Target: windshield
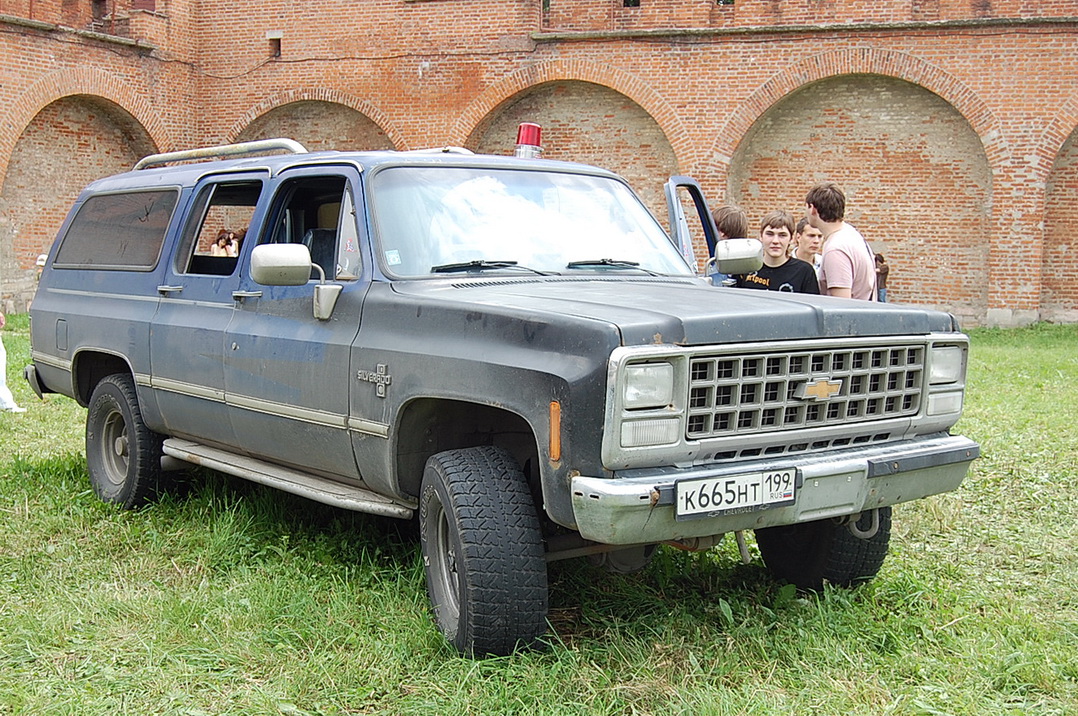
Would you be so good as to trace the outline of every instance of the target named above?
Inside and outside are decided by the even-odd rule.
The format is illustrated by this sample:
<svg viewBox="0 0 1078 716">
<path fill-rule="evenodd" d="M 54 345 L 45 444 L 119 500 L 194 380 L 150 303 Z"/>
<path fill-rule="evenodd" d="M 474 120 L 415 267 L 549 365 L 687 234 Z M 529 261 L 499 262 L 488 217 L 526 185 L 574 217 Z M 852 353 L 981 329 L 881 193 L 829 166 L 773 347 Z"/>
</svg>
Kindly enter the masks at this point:
<svg viewBox="0 0 1078 716">
<path fill-rule="evenodd" d="M 471 271 L 558 273 L 614 272 L 692 275 L 691 270 L 666 234 L 633 193 L 621 182 L 605 177 L 545 171 L 427 166 L 387 168 L 373 176 L 371 189 L 372 217 L 382 262 L 388 273 L 408 277 Z"/>
</svg>

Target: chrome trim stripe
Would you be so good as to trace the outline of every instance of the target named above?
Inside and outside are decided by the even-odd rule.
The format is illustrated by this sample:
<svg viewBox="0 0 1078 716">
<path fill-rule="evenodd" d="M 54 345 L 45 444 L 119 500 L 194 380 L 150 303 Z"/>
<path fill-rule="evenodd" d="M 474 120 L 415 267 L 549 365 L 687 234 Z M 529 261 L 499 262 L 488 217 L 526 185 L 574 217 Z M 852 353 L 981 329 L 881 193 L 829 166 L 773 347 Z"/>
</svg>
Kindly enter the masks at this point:
<svg viewBox="0 0 1078 716">
<path fill-rule="evenodd" d="M 248 396 L 228 395 L 226 399 L 227 404 L 244 409 L 262 413 L 334 428 L 347 428 L 347 416 L 340 414 L 289 405 Z"/>
<path fill-rule="evenodd" d="M 221 402 L 225 402 L 225 396 L 223 390 L 219 390 L 200 385 L 192 384 L 187 382 L 157 377 L 150 377 L 149 385 L 153 388 L 169 392 Z"/>
<path fill-rule="evenodd" d="M 37 351 L 32 351 L 31 355 L 33 363 L 39 363 L 70 372 L 72 369 L 72 360 L 59 358 Z"/>
<path fill-rule="evenodd" d="M 243 409 L 283 418 L 336 429 L 342 429 L 383 438 L 388 438 L 389 425 L 381 422 L 331 412 L 299 407 L 242 395 L 226 395 L 223 391 L 181 381 L 145 376 L 137 376 L 136 381 L 143 385 L 147 385 L 156 389 L 202 399 L 210 400 Z"/>
<path fill-rule="evenodd" d="M 348 418 L 348 429 L 358 432 L 388 439 L 389 425 L 384 423 L 358 418 Z"/>
<path fill-rule="evenodd" d="M 147 295 L 146 296 L 134 294 L 108 293 L 97 291 L 92 291 L 71 289 L 49 288 L 48 291 L 54 293 L 77 296 L 89 296 L 96 299 L 105 298 L 127 301 L 139 301 L 150 302 L 157 303 L 161 298 L 157 294 L 151 296 Z"/>
</svg>

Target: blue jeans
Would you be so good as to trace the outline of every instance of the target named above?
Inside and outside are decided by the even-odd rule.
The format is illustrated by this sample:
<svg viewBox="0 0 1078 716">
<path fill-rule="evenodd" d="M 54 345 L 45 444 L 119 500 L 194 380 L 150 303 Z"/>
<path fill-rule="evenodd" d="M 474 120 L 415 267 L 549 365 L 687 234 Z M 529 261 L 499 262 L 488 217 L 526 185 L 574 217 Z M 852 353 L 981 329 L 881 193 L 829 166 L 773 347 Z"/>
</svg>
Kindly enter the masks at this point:
<svg viewBox="0 0 1078 716">
<path fill-rule="evenodd" d="M 877 292 L 878 296 L 877 297 L 879 302 L 886 302 L 887 290 L 886 288 L 879 288 Z"/>
</svg>

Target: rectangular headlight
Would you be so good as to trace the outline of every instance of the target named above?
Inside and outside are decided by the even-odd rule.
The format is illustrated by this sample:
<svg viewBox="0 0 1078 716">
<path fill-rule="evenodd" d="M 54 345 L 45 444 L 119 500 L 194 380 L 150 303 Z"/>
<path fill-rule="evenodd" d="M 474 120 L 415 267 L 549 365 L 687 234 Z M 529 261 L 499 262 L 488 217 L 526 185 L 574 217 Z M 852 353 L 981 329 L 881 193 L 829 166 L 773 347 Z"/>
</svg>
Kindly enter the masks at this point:
<svg viewBox="0 0 1078 716">
<path fill-rule="evenodd" d="M 650 408 L 665 407 L 673 402 L 674 367 L 671 363 L 660 363 L 638 364 L 626 366 L 624 373 L 623 406 L 627 409 Z"/>
<path fill-rule="evenodd" d="M 680 419 L 675 417 L 627 421 L 621 425 L 621 444 L 622 448 L 666 445 L 677 442 L 679 434 Z"/>
<path fill-rule="evenodd" d="M 960 390 L 955 392 L 937 393 L 929 395 L 928 402 L 927 414 L 933 416 L 957 413 L 961 411 L 963 402 L 963 394 Z"/>
<path fill-rule="evenodd" d="M 964 350 L 957 346 L 938 346 L 932 348 L 931 357 L 930 384 L 934 385 L 958 382 L 962 377 Z"/>
</svg>

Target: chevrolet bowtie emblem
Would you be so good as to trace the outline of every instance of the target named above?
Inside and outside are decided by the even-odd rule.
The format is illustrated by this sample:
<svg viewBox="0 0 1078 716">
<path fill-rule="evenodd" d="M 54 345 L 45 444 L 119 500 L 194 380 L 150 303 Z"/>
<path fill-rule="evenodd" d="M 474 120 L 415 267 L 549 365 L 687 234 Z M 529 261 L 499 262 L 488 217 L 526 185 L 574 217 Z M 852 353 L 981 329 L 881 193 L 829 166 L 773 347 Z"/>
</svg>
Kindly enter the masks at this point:
<svg viewBox="0 0 1078 716">
<path fill-rule="evenodd" d="M 806 400 L 824 401 L 839 394 L 842 389 L 842 384 L 841 380 L 835 380 L 824 379 L 809 381 L 798 386 L 794 394 L 797 399 Z"/>
</svg>

